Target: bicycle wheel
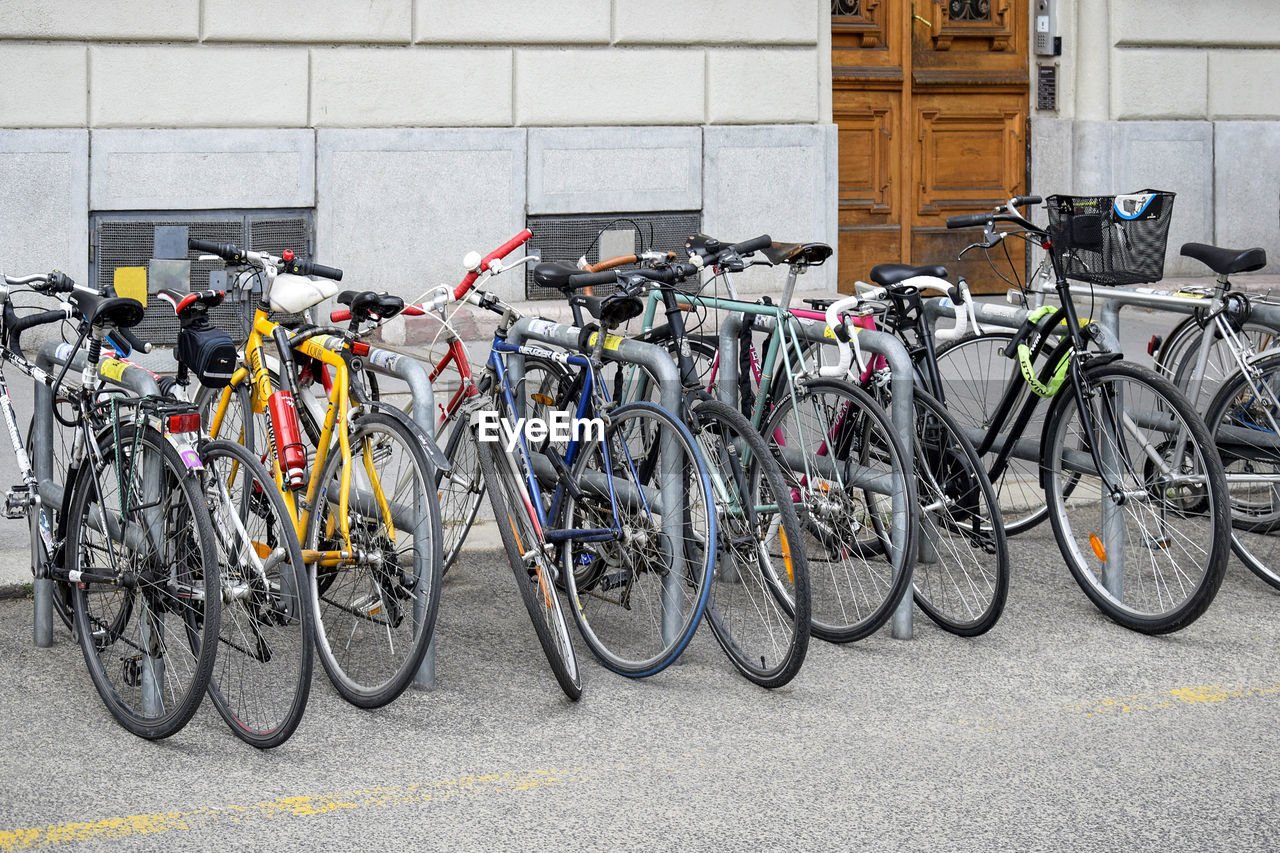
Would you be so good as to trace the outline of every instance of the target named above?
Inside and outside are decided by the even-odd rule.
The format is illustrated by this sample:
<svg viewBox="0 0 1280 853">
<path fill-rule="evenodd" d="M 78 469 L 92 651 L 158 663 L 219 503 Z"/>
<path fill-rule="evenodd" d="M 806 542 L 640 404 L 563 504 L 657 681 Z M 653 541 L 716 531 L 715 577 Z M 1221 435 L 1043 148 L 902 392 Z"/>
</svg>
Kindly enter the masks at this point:
<svg viewBox="0 0 1280 853">
<path fill-rule="evenodd" d="M 612 411 L 601 441 L 583 441 L 570 473 L 579 495 L 567 495 L 558 528 L 617 532 L 576 538 L 562 546 L 562 575 L 569 594 L 572 612 L 585 641 L 604 666 L 626 677 L 645 677 L 670 665 L 686 647 L 702 616 L 710 590 L 710 574 L 717 547 L 713 500 L 706 468 L 687 429 L 663 409 L 638 401 Z M 616 498 L 616 516 L 610 496 Z"/>
<path fill-rule="evenodd" d="M 266 414 L 256 415 L 252 413 L 250 405 L 250 392 L 247 383 L 230 387 L 228 402 L 216 433 L 212 429 L 216 412 L 225 389 L 200 386 L 194 398 L 194 404 L 201 414 L 204 433 L 218 439 L 226 440 L 241 444 L 254 453 L 261 460 L 266 460 L 270 449 L 267 431 Z"/>
<path fill-rule="evenodd" d="M 206 441 L 200 449 L 205 468 L 204 487 L 217 540 L 223 603 L 215 668 L 208 690 L 213 704 L 236 736 L 263 750 L 285 743 L 299 725 L 307 704 L 313 668 L 313 612 L 306 598 L 307 581 L 301 548 L 288 511 L 271 475 L 247 447 L 228 441 Z"/>
<path fill-rule="evenodd" d="M 919 552 L 913 570 L 914 601 L 939 627 L 962 636 L 978 636 L 994 627 L 1006 604 L 1010 575 L 1008 545 L 994 489 L 973 446 L 938 400 L 917 388 L 913 391 L 915 472 L 921 524 Z"/>
<path fill-rule="evenodd" d="M 438 475 L 437 489 L 441 513 L 444 560 L 442 571 L 446 573 L 458 558 L 467 535 L 473 525 L 483 498 L 485 483 L 480 470 L 475 440 L 465 417 L 454 417 L 442 424 L 436 440 L 447 430 L 448 436 L 443 445 L 445 457 L 450 461 L 451 469 Z"/>
<path fill-rule="evenodd" d="M 706 613 L 715 637 L 734 665 L 747 679 L 768 689 L 783 686 L 798 674 L 807 652 L 810 634 L 810 598 L 807 561 L 801 545 L 802 534 L 788 488 L 766 442 L 740 412 L 720 401 L 704 400 L 691 409 L 692 433 L 708 468 L 716 501 L 718 553 Z"/>
<path fill-rule="evenodd" d="M 475 442 L 478 458 L 502 541 L 522 599 L 531 619 L 539 642 L 559 685 L 569 698 L 576 701 L 582 694 L 582 678 L 556 588 L 556 574 L 538 526 L 533 517 L 527 489 L 511 466 L 519 463 L 515 457 L 498 458 L 494 443 Z"/>
<path fill-rule="evenodd" d="M 1274 535 L 1280 528 L 1280 434 L 1280 355 L 1265 357 L 1252 365 L 1248 376 L 1238 372 L 1228 379 L 1209 407 L 1206 420 L 1225 468 L 1232 516 L 1232 549 L 1254 574 L 1273 587 L 1280 588 L 1280 538 Z"/>
<path fill-rule="evenodd" d="M 100 462 L 80 469 L 68 509 L 66 555 L 71 577 L 76 580 L 73 598 L 77 634 L 93 683 L 115 719 L 133 734 L 153 740 L 179 732 L 195 712 L 209 682 L 217 650 L 220 609 L 217 550 L 212 525 L 198 484 L 177 452 L 157 431 L 128 424 L 106 432 L 99 442 Z M 79 573 L 116 579 L 116 583 L 85 581 Z"/>
<path fill-rule="evenodd" d="M 376 708 L 391 702 L 407 687 L 425 656 L 435 623 L 439 597 L 442 559 L 441 526 L 434 476 L 418 434 L 386 412 L 372 411 L 357 417 L 347 432 L 351 450 L 350 493 L 344 517 L 341 508 L 343 459 L 336 441 L 324 464 L 316 510 L 309 516 L 303 549 L 330 553 L 330 558 L 308 563 L 311 603 L 316 608 L 316 650 L 333 685 L 346 700 L 363 708 Z M 356 559 L 331 557 L 346 548 L 343 527 L 348 528 Z"/>
<path fill-rule="evenodd" d="M 907 592 L 918 532 L 917 505 L 909 455 L 882 408 L 864 391 L 843 380 L 820 380 L 800 384 L 775 407 L 763 432 L 781 468 L 803 532 L 802 543 L 810 569 L 812 633 L 829 642 L 849 642 L 866 637 L 884 624 Z"/>
<path fill-rule="evenodd" d="M 1073 387 L 1065 383 L 1050 413 L 1044 461 L 1049 514 L 1055 537 L 1071 572 L 1087 596 L 1110 618 L 1129 629 L 1146 633 L 1166 633 L 1188 626 L 1208 608 L 1223 579 L 1229 542 L 1230 513 L 1222 465 L 1203 421 L 1173 384 L 1149 370 L 1122 361 L 1085 368 L 1086 412 L 1107 480 L 1101 478 L 1089 447 Z"/>
<path fill-rule="evenodd" d="M 1015 334 L 1011 331 L 994 331 L 946 342 L 936 350 L 936 360 L 946 408 L 974 446 L 978 446 L 990 426 L 1010 378 L 1021 385 L 1012 413 L 1018 413 L 1031 391 L 1016 372 L 1015 362 L 1003 355 Z M 1000 477 L 993 481 L 1007 534 L 1012 536 L 1033 528 L 1045 519 L 1047 511 L 1039 474 L 1040 442 L 1048 406 L 1041 403 L 1033 412 Z M 988 471 L 1004 438 L 998 438 L 993 451 L 982 457 Z"/>
<path fill-rule="evenodd" d="M 1185 335 L 1182 342 L 1182 350 L 1171 380 L 1188 397 L 1196 411 L 1206 411 L 1205 407 L 1212 401 L 1230 376 L 1240 369 L 1230 343 L 1218 335 L 1215 326 L 1207 330 L 1193 323 L 1192 330 Z M 1237 333 L 1245 349 L 1239 354 L 1245 358 L 1257 355 L 1276 343 L 1276 331 L 1250 322 Z M 1199 360 L 1200 350 L 1207 333 L 1213 334 L 1200 383 L 1193 382 Z"/>
</svg>

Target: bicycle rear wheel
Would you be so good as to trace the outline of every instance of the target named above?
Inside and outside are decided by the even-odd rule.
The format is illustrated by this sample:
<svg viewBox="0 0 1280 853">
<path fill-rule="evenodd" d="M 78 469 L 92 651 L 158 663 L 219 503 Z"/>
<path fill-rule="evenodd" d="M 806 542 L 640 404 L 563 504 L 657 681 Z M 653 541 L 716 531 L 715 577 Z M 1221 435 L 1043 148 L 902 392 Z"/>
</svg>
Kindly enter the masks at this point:
<svg viewBox="0 0 1280 853">
<path fill-rule="evenodd" d="M 1203 421 L 1173 384 L 1149 370 L 1122 361 L 1085 368 L 1086 408 L 1083 419 L 1071 384 L 1064 384 L 1051 411 L 1044 458 L 1049 515 L 1058 544 L 1076 581 L 1094 604 L 1117 623 L 1143 633 L 1167 633 L 1190 625 L 1211 603 L 1223 579 L 1230 540 L 1230 513 L 1223 468 Z M 1082 426 L 1087 417 L 1104 471 L 1099 472 Z"/>
<path fill-rule="evenodd" d="M 273 748 L 287 741 L 302 720 L 309 694 L 313 667 L 313 613 L 305 592 L 308 586 L 301 548 L 291 518 L 274 480 L 252 452 L 237 443 L 216 440 L 203 443 L 200 454 L 205 466 L 204 485 L 217 539 L 223 602 L 216 663 L 208 694 L 220 714 L 236 736 L 258 748 Z"/>
<path fill-rule="evenodd" d="M 704 612 L 710 589 L 709 581 L 717 546 L 713 498 L 705 466 L 688 430 L 663 409 L 640 401 L 612 411 L 602 441 L 583 441 L 570 473 L 579 495 L 567 495 L 558 528 L 597 531 L 566 542 L 562 548 L 562 573 L 570 596 L 571 610 L 585 641 L 603 665 L 621 675 L 643 678 L 669 666 L 687 646 Z"/>
<path fill-rule="evenodd" d="M 221 613 L 216 539 L 199 485 L 175 449 L 157 431 L 126 424 L 104 434 L 98 442 L 101 462 L 81 468 L 68 509 L 66 555 L 74 586 L 73 600 L 77 635 L 93 682 L 115 720 L 134 734 L 149 739 L 165 738 L 182 729 L 197 709 L 214 667 Z M 101 577 L 114 577 L 115 583 L 96 581 Z"/>
<path fill-rule="evenodd" d="M 1010 331 L 994 331 L 945 342 L 936 350 L 936 361 L 946 408 L 976 448 L 990 426 L 1012 375 L 1022 390 L 1011 412 L 1018 413 L 1031 391 L 1016 372 L 1015 363 L 1003 355 L 1015 335 Z M 1042 434 L 1047 408 L 1042 402 L 1034 411 L 1000 477 L 993 482 L 1007 533 L 1012 536 L 1035 527 L 1047 517 L 1044 492 L 1040 485 L 1038 464 L 1040 455 L 1039 440 Z M 990 452 L 983 457 L 988 471 L 996 453 Z M 998 450 L 1004 441 L 1000 437 L 994 446 Z"/>
<path fill-rule="evenodd" d="M 311 562 L 308 567 L 312 605 L 316 608 L 316 649 L 332 684 L 347 701 L 364 708 L 376 708 L 391 702 L 408 686 L 427 651 L 435 622 L 439 598 L 442 558 L 439 509 L 433 471 L 423 450 L 420 435 L 386 412 L 372 411 L 357 417 L 347 432 L 351 451 L 351 488 L 344 518 L 341 506 L 341 476 L 343 459 L 336 442 L 325 461 L 316 508 L 309 519 L 303 549 L 333 554 L 345 548 L 342 527 L 349 529 L 355 559 L 331 557 Z M 304 554 L 309 560 L 320 555 Z"/>
<path fill-rule="evenodd" d="M 537 637 L 559 685 L 569 698 L 576 701 L 582 693 L 582 677 L 557 592 L 555 570 L 533 518 L 527 487 L 517 477 L 511 464 L 518 464 L 515 458 L 499 458 L 492 442 L 474 442 L 501 539 L 523 601 L 532 621 Z"/>
<path fill-rule="evenodd" d="M 1209 408 L 1206 420 L 1225 467 L 1232 517 L 1232 549 L 1248 569 L 1269 585 L 1280 589 L 1280 508 L 1280 397 L 1280 356 L 1269 356 L 1252 365 L 1248 376 L 1239 372 L 1229 377 Z"/>
<path fill-rule="evenodd" d="M 810 597 L 807 560 L 803 551 L 801 528 L 784 479 L 763 438 L 739 411 L 719 401 L 705 400 L 691 410 L 694 438 L 708 467 L 716 500 L 718 557 L 706 613 L 718 642 L 741 673 L 752 682 L 770 688 L 784 686 L 799 672 L 807 651 L 810 634 Z"/>
<path fill-rule="evenodd" d="M 810 569 L 812 633 L 823 640 L 844 643 L 870 636 L 887 621 L 909 588 L 910 568 L 915 559 L 919 522 L 911 459 L 883 409 L 863 390 L 843 380 L 818 380 L 797 385 L 794 399 L 786 393 L 770 416 L 763 433 L 783 473 L 803 531 L 802 544 Z"/>
<path fill-rule="evenodd" d="M 914 444 L 916 484 L 921 523 L 920 546 L 913 573 L 915 603 L 941 628 L 961 636 L 977 636 L 993 628 L 1003 611 L 1008 593 L 1010 572 L 1007 540 L 995 492 L 974 448 L 935 397 L 914 388 L 915 429 Z"/>
</svg>

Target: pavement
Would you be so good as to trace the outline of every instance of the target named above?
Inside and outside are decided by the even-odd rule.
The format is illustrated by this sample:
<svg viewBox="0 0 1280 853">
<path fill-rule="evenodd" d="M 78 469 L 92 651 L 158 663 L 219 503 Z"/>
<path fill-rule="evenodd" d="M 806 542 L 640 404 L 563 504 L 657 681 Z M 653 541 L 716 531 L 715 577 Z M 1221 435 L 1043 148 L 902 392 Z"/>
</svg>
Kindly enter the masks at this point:
<svg viewBox="0 0 1280 853">
<path fill-rule="evenodd" d="M 797 849 L 970 850 L 981 849 L 1267 850 L 1280 846 L 1280 632 L 1276 618 L 1280 595 L 1234 564 L 1216 603 L 1202 619 L 1176 635 L 1150 638 L 1121 629 L 1093 609 L 1065 570 L 1046 526 L 1013 540 L 1014 579 L 1005 616 L 989 635 L 967 640 L 941 633 L 919 613 L 915 640 L 892 640 L 887 631 L 842 648 L 815 641 L 800 675 L 786 688 L 767 693 L 738 677 L 703 626 L 679 664 L 643 682 L 623 679 L 598 667 L 578 642 L 587 685 L 580 703 L 565 700 L 547 667 L 499 552 L 477 552 L 447 576 L 437 630 L 439 683 L 433 692 L 409 691 L 385 709 L 367 713 L 341 702 L 318 666 L 306 717 L 293 739 L 277 750 L 260 753 L 235 740 L 207 702 L 184 731 L 162 743 L 139 740 L 115 725 L 87 679 L 81 652 L 59 624 L 52 649 L 32 648 L 29 603 L 0 601 L 0 715 L 7 723 L 0 754 L 0 850 L 46 847 L 89 850 L 316 849 Z"/>
</svg>

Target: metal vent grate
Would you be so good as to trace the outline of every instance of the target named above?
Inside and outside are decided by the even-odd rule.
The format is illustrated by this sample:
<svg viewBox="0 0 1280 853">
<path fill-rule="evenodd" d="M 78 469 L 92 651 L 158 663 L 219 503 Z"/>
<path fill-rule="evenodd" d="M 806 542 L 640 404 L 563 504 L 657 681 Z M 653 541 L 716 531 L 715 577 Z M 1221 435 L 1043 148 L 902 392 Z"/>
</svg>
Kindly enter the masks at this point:
<svg viewBox="0 0 1280 853">
<path fill-rule="evenodd" d="M 527 217 L 527 226 L 534 234 L 527 247 L 539 250 L 542 261 L 560 261 L 575 264 L 585 253 L 589 262 L 595 263 L 603 258 L 647 250 L 667 250 L 680 251 L 687 237 L 700 231 L 702 218 L 699 210 L 639 214 L 545 215 Z M 531 264 L 526 273 L 526 296 L 530 299 L 550 300 L 563 298 L 559 291 L 534 285 Z M 593 291 L 598 295 L 605 295 L 617 288 L 597 288 Z M 597 240 L 603 229 L 604 235 Z"/>
<path fill-rule="evenodd" d="M 98 287 L 111 285 L 117 266 L 146 266 L 153 255 L 155 227 L 161 225 L 186 225 L 190 237 L 220 242 L 232 242 L 256 250 L 263 250 L 278 254 L 292 248 L 299 256 L 310 257 L 312 250 L 313 219 L 311 210 L 273 211 L 269 214 L 237 212 L 165 213 L 92 213 L 90 227 L 94 238 L 90 274 Z M 135 331 L 143 339 L 158 345 L 171 345 L 175 342 L 179 326 L 168 305 L 149 300 L 145 318 Z M 209 313 L 212 322 L 242 342 L 247 334 L 247 320 L 252 310 L 251 303 L 229 300 Z M 190 252 L 192 288 L 201 289 L 209 287 L 210 273 L 224 269 L 220 261 L 197 261 L 198 253 Z"/>
</svg>

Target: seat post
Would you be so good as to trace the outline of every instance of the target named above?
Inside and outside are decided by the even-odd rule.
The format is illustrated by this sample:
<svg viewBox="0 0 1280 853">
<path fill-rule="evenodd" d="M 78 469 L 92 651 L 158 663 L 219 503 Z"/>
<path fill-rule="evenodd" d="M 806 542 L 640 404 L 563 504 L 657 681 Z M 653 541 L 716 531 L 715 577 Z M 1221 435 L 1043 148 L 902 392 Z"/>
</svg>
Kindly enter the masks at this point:
<svg viewBox="0 0 1280 853">
<path fill-rule="evenodd" d="M 793 263 L 789 264 L 789 271 L 786 283 L 780 301 L 780 306 L 784 311 L 789 309 L 795 286 L 798 275 L 804 271 L 804 265 Z"/>
</svg>

